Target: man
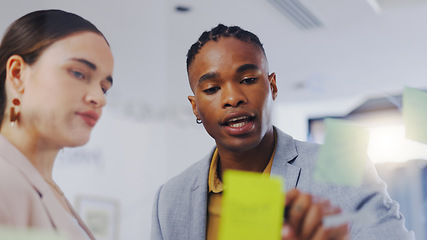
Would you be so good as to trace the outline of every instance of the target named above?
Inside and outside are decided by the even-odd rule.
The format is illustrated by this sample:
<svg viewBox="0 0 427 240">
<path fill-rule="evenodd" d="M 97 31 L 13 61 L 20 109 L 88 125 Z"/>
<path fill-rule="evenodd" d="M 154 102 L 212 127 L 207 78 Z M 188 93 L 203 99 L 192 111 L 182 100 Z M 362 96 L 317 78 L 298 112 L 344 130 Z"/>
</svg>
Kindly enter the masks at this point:
<svg viewBox="0 0 427 240">
<path fill-rule="evenodd" d="M 221 206 L 222 176 L 225 171 L 231 169 L 278 175 L 285 179 L 286 189 L 296 188 L 309 193 L 315 192 L 346 211 L 368 211 L 378 220 L 374 226 L 365 226 L 357 221 L 350 226 L 351 239 L 409 239 L 410 235 L 404 226 L 404 221 L 398 210 L 397 204 L 391 200 L 385 190 L 385 186 L 378 178 L 372 166 L 368 167 L 362 188 L 353 188 L 327 185 L 315 182 L 312 178 L 318 145 L 297 141 L 272 125 L 271 114 L 273 102 L 277 96 L 276 75 L 268 72 L 268 62 L 263 48 L 257 36 L 238 27 L 227 27 L 221 24 L 208 32 L 204 32 L 196 43 L 192 45 L 187 56 L 187 69 L 190 85 L 195 96 L 188 96 L 198 123 L 202 123 L 207 132 L 216 142 L 216 148 L 204 158 L 161 187 L 156 198 L 153 212 L 152 239 L 216 239 Z M 348 238 L 347 224 L 332 228 L 323 226 L 321 217 L 341 211 L 327 203 L 316 201 L 309 195 L 293 189 L 288 195 L 289 220 L 283 229 L 282 238 L 309 239 L 344 239 Z"/>
</svg>

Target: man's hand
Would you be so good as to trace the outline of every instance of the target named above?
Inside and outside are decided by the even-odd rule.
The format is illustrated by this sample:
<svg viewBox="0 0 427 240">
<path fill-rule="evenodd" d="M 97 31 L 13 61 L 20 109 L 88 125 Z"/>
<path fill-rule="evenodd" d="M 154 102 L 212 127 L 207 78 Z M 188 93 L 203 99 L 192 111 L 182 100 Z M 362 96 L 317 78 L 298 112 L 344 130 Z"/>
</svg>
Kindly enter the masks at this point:
<svg viewBox="0 0 427 240">
<path fill-rule="evenodd" d="M 287 212 L 285 213 L 286 217 L 282 230 L 282 240 L 344 240 L 349 239 L 349 233 L 347 223 L 339 226 L 327 228 L 323 226 L 322 221 L 323 217 L 329 215 L 338 214 L 342 211 L 340 208 L 331 206 L 328 200 L 317 199 L 309 194 L 303 193 L 295 189 L 293 189 L 286 194 L 286 201 L 285 208 Z"/>
</svg>

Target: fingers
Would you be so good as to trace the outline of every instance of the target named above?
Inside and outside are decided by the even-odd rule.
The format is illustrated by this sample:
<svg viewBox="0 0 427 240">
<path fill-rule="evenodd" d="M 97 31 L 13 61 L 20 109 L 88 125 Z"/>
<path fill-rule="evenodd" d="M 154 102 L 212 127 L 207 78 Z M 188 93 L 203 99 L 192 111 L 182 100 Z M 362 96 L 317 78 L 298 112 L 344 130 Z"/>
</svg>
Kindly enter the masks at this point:
<svg viewBox="0 0 427 240">
<path fill-rule="evenodd" d="M 344 224 L 336 227 L 326 228 L 322 225 L 322 220 L 324 216 L 338 214 L 341 212 L 341 208 L 332 206 L 328 200 L 320 199 L 294 189 L 288 192 L 286 196 L 286 207 L 289 218 L 285 222 L 282 229 L 282 240 L 296 240 L 294 239 L 303 240 L 307 239 L 316 240 L 327 240 L 325 239 L 344 240 L 349 239 L 349 234 L 348 225 Z"/>
<path fill-rule="evenodd" d="M 284 240 L 298 240 L 296 235 L 294 231 L 290 225 L 285 223 L 282 228 L 281 235 L 281 239 Z"/>
<path fill-rule="evenodd" d="M 312 197 L 312 203 L 308 210 L 304 220 L 303 219 L 302 225 L 302 229 L 300 233 L 302 239 L 310 239 L 311 236 L 313 236 L 317 229 L 322 225 L 322 221 L 323 217 L 327 214 L 331 214 L 336 211 L 336 208 L 331 207 L 330 202 L 327 200 Z"/>
<path fill-rule="evenodd" d="M 285 204 L 284 215 L 284 219 L 286 222 L 289 218 L 289 212 L 292 205 L 297 197 L 298 197 L 300 193 L 297 189 L 293 189 L 286 193 Z"/>
<path fill-rule="evenodd" d="M 318 228 L 322 225 L 322 221 L 323 213 L 320 204 L 315 204 L 311 206 L 310 206 L 305 217 L 304 221 L 302 222 L 302 226 L 300 234 L 303 240 L 304 239 L 310 239 L 310 236 L 314 235 L 314 234 Z"/>
<path fill-rule="evenodd" d="M 300 191 L 296 189 L 293 189 L 289 191 L 286 194 L 286 206 L 292 205 L 292 204 L 297 197 L 299 196 L 300 192 Z"/>
<path fill-rule="evenodd" d="M 288 221 L 291 227 L 293 228 L 297 235 L 300 235 L 301 229 L 302 231 L 303 220 L 307 218 L 305 216 L 309 209 L 311 204 L 311 196 L 307 194 L 299 194 L 297 198 L 293 201 L 292 205 L 290 205 L 289 214 L 289 221 Z"/>
</svg>

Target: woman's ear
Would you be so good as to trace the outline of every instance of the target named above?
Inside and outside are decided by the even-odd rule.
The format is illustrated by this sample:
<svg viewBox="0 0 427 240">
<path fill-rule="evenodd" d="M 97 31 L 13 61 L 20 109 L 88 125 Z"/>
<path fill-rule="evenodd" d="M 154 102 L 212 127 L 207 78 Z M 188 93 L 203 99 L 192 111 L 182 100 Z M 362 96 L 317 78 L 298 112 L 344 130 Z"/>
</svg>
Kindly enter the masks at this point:
<svg viewBox="0 0 427 240">
<path fill-rule="evenodd" d="M 189 100 L 192 106 L 193 112 L 193 114 L 197 117 L 195 118 L 200 119 L 199 116 L 196 103 L 195 98 L 195 96 L 188 96 L 188 100 Z"/>
<path fill-rule="evenodd" d="M 8 82 L 9 86 L 13 89 L 18 93 L 22 94 L 24 91 L 24 86 L 23 75 L 26 65 L 26 64 L 22 57 L 18 55 L 13 55 L 8 59 L 6 67 L 6 82 Z"/>
</svg>

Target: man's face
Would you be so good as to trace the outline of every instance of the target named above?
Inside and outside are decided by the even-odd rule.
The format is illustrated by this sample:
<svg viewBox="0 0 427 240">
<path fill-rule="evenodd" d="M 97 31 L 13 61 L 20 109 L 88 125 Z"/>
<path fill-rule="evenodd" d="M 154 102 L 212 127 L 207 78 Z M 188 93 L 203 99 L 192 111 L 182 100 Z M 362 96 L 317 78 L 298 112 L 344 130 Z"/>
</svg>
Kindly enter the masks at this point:
<svg viewBox="0 0 427 240">
<path fill-rule="evenodd" d="M 215 140 L 219 148 L 225 148 L 235 152 L 247 151 L 256 148 L 263 139 L 267 131 L 272 130 L 271 115 L 272 104 L 277 94 L 275 74 L 268 75 L 268 64 L 264 54 L 260 48 L 251 43 L 244 42 L 232 37 L 222 37 L 217 41 L 210 41 L 203 46 L 188 69 L 190 84 L 195 96 L 188 96 L 193 108 L 194 115 L 201 119 L 206 130 Z"/>
</svg>

